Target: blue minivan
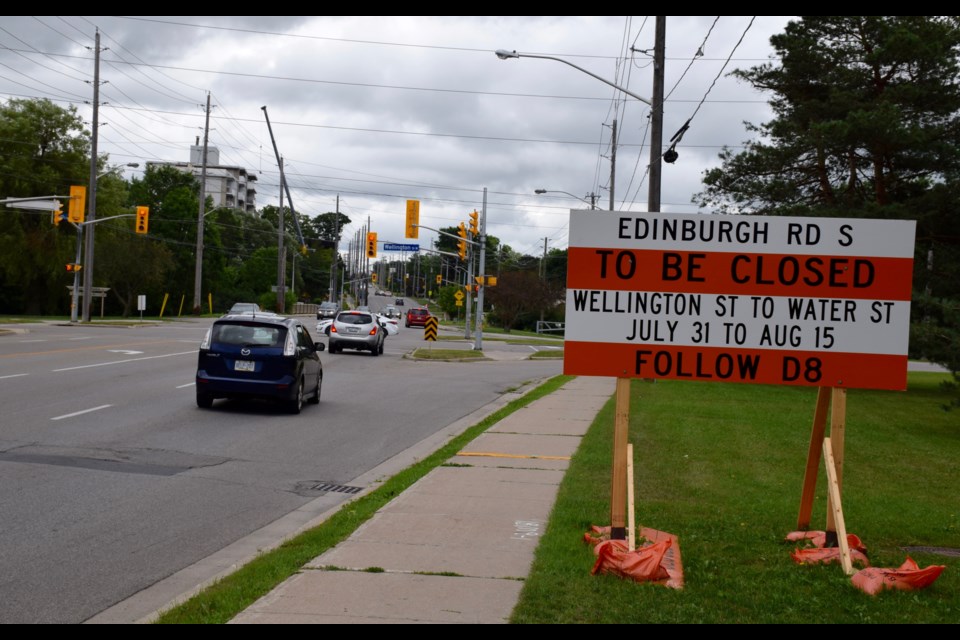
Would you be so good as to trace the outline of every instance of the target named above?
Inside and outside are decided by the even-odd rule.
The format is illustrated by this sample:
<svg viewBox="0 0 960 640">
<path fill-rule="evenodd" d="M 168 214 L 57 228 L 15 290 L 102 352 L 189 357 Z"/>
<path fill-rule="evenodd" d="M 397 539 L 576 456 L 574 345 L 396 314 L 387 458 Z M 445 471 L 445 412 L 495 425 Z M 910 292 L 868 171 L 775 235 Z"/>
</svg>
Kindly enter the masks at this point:
<svg viewBox="0 0 960 640">
<path fill-rule="evenodd" d="M 227 315 L 216 320 L 207 332 L 200 346 L 196 378 L 196 402 L 200 408 L 210 408 L 216 398 L 255 398 L 279 402 L 291 413 L 300 414 L 305 400 L 313 404 L 319 403 L 323 376 L 323 367 L 318 354 L 326 349 L 324 344 L 313 340 L 305 326 L 297 319 L 265 313 L 261 314 Z"/>
</svg>

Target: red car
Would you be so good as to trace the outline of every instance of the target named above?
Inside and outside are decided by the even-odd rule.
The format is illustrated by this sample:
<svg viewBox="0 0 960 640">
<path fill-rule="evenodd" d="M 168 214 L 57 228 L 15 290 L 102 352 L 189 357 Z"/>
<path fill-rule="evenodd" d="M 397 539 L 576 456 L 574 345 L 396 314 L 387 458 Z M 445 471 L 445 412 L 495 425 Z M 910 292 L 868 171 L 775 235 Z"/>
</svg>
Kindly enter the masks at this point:
<svg viewBox="0 0 960 640">
<path fill-rule="evenodd" d="M 429 310 L 425 308 L 412 308 L 407 311 L 405 322 L 405 327 L 418 326 L 423 327 L 426 323 L 427 319 L 431 317 L 431 314 Z"/>
</svg>

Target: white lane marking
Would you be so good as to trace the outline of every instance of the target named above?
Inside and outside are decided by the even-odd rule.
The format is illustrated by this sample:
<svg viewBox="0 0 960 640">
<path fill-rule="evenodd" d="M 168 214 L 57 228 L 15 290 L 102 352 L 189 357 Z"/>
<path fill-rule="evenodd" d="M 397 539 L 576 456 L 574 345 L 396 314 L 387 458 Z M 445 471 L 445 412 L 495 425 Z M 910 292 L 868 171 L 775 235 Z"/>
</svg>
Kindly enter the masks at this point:
<svg viewBox="0 0 960 640">
<path fill-rule="evenodd" d="M 21 340 L 18 342 L 23 343 L 32 343 L 45 342 L 48 340 L 44 339 L 28 339 L 24 340 Z"/>
<path fill-rule="evenodd" d="M 84 336 L 80 337 L 76 337 L 68 338 L 69 341 L 72 341 L 87 340 L 91 339 L 91 336 Z"/>
<path fill-rule="evenodd" d="M 52 417 L 51 420 L 54 421 L 77 416 L 107 408 L 113 405 L 107 404 L 96 407 L 72 413 L 63 415 L 56 417 Z"/>
<path fill-rule="evenodd" d="M 25 373 L 20 373 L 22 374 L 14 374 L 2 376 L 0 376 L 0 379 L 4 379 L 11 378 L 20 377 L 30 375 Z"/>
<path fill-rule="evenodd" d="M 192 383 L 177 386 L 174 388 L 179 389 L 186 388 L 188 387 L 195 386 L 195 382 L 190 382 Z"/>
<path fill-rule="evenodd" d="M 51 370 L 54 372 L 60 372 L 111 365 L 139 361 L 185 355 L 196 355 L 197 351 L 195 350 L 190 350 L 192 351 L 167 354 L 156 356 L 149 356 L 141 358 L 132 358 L 123 360 L 107 362 L 57 369 Z"/>
<path fill-rule="evenodd" d="M 134 350 L 112 349 L 106 350 L 111 353 L 117 353 L 127 355 L 139 355 L 145 352 Z"/>
</svg>

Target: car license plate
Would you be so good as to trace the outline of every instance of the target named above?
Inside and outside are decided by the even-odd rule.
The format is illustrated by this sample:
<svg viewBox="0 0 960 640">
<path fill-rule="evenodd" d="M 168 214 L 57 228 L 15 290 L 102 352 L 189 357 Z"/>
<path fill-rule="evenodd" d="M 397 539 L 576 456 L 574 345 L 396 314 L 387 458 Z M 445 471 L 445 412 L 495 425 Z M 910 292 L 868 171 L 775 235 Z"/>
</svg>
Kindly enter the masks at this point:
<svg viewBox="0 0 960 640">
<path fill-rule="evenodd" d="M 359 329 L 355 327 L 348 327 L 347 332 L 353 334 L 359 333 Z"/>
<path fill-rule="evenodd" d="M 247 361 L 237 360 L 235 363 L 235 370 L 238 371 L 252 372 L 255 371 L 255 362 L 251 361 Z"/>
</svg>

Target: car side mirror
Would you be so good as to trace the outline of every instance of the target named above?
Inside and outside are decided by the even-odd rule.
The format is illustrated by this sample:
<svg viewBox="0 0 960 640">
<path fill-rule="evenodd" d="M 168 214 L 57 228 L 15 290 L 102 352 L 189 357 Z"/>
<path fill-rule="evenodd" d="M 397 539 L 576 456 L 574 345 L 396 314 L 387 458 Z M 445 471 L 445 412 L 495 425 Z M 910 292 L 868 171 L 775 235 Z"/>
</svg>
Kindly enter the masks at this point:
<svg viewBox="0 0 960 640">
<path fill-rule="evenodd" d="M 321 352 L 325 350 L 325 344 L 321 342 L 315 342 L 314 344 L 316 351 Z"/>
</svg>

